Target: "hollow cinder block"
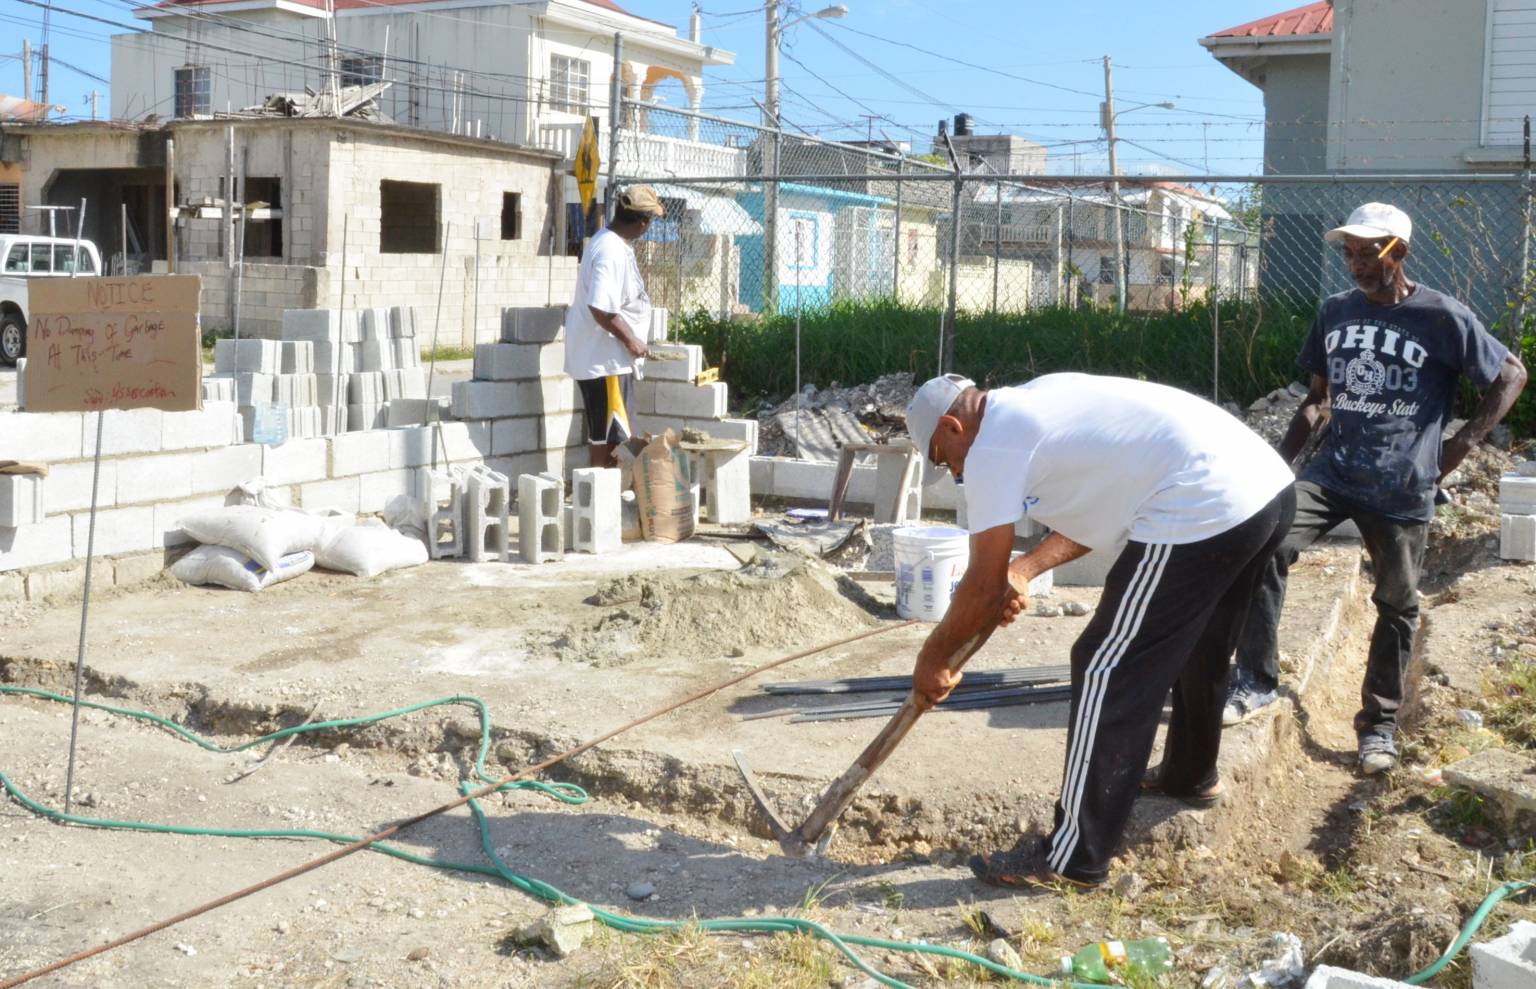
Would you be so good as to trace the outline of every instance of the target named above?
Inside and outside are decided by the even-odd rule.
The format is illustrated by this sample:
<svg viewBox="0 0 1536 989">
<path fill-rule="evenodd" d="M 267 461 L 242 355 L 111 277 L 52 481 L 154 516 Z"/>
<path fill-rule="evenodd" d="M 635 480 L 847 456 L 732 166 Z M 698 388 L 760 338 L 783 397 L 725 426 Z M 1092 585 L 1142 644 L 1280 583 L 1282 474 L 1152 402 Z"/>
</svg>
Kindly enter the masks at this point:
<svg viewBox="0 0 1536 989">
<path fill-rule="evenodd" d="M 617 551 L 622 545 L 621 470 L 609 468 L 581 468 L 572 471 L 572 528 L 570 542 L 574 551 L 598 554 Z"/>
<path fill-rule="evenodd" d="M 525 563 L 536 563 L 563 559 L 565 545 L 563 510 L 563 483 L 557 475 L 542 473 L 521 475 L 518 480 L 519 538 L 519 552 Z"/>
</svg>

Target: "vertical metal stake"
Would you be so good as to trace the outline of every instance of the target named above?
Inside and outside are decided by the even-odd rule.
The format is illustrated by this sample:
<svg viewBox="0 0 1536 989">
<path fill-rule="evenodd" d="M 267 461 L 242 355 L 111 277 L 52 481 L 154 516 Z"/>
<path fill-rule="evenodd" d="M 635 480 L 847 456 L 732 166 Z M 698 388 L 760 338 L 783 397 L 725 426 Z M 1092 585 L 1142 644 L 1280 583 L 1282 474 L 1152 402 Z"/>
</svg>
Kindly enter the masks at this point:
<svg viewBox="0 0 1536 989">
<path fill-rule="evenodd" d="M 72 810 L 80 705 L 89 603 L 93 581 L 94 537 L 96 525 L 104 414 L 104 410 L 98 409 L 93 469 L 91 504 L 88 527 L 87 553 L 78 648 L 74 676 L 72 717 L 65 796 L 65 816 L 71 815 Z"/>
<path fill-rule="evenodd" d="M 996 195 L 996 203 L 994 233 L 994 273 L 992 291 L 992 311 L 995 316 L 999 311 L 1001 249 L 1001 232 L 1003 220 L 1002 200 L 1003 196 L 1003 187 L 1000 182 L 995 185 Z"/>
<path fill-rule="evenodd" d="M 336 345 L 337 359 L 337 376 L 335 384 L 337 409 L 336 415 L 335 432 L 342 433 L 349 431 L 351 424 L 343 419 L 347 416 L 347 411 L 340 388 L 340 352 L 347 347 L 345 342 L 346 284 L 349 223 L 349 214 L 344 213 L 341 262 L 339 323 L 338 327 L 342 340 Z"/>
<path fill-rule="evenodd" d="M 898 158 L 897 165 L 895 214 L 893 225 L 893 264 L 892 299 L 899 305 L 901 300 L 900 287 L 902 250 L 901 237 L 902 216 L 904 205 L 904 187 L 905 183 L 903 179 L 904 157 Z"/>
<path fill-rule="evenodd" d="M 120 273 L 123 277 L 128 275 L 127 216 L 127 206 L 125 202 L 120 205 L 120 235 L 122 262 L 122 269 Z"/>
<path fill-rule="evenodd" d="M 433 400 L 432 389 L 435 373 L 435 365 L 437 356 L 448 251 L 451 234 L 451 222 L 445 222 L 442 246 L 442 260 L 440 270 L 440 278 L 427 380 L 427 398 L 428 420 L 426 425 L 434 430 L 434 440 L 432 448 L 432 468 L 437 469 L 437 457 L 438 445 L 442 447 L 445 468 L 448 464 L 446 442 L 442 435 L 441 421 L 437 414 L 438 404 Z"/>
<path fill-rule="evenodd" d="M 472 324 L 469 344 L 472 352 L 474 346 L 478 341 L 478 308 L 481 259 L 480 220 L 476 218 L 474 228 L 475 255 L 474 260 L 474 282 L 472 302 Z"/>
<path fill-rule="evenodd" d="M 795 227 L 796 251 L 796 306 L 795 331 L 796 429 L 796 457 L 800 456 L 801 430 L 801 421 L 803 405 L 801 345 L 801 322 L 803 310 L 802 286 L 803 282 L 803 228 L 798 222 Z"/>
<path fill-rule="evenodd" d="M 1219 403 L 1220 297 L 1220 261 L 1221 229 L 1219 223 L 1213 223 L 1213 254 L 1211 270 L 1211 283 L 1207 290 L 1212 314 L 1213 358 L 1212 403 Z"/>
</svg>

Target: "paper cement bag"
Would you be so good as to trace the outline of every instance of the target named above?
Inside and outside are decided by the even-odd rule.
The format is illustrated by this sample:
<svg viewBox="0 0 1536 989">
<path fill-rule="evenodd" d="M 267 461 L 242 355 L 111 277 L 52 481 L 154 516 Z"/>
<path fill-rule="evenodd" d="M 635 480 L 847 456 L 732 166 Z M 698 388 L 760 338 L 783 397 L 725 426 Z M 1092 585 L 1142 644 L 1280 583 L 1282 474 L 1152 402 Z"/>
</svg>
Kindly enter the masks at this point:
<svg viewBox="0 0 1536 989">
<path fill-rule="evenodd" d="M 678 447 L 676 435 L 669 429 L 648 443 L 636 458 L 633 467 L 633 486 L 638 506 L 641 529 L 646 540 L 668 543 L 680 542 L 691 537 L 694 530 L 694 505 L 686 454 Z"/>
</svg>

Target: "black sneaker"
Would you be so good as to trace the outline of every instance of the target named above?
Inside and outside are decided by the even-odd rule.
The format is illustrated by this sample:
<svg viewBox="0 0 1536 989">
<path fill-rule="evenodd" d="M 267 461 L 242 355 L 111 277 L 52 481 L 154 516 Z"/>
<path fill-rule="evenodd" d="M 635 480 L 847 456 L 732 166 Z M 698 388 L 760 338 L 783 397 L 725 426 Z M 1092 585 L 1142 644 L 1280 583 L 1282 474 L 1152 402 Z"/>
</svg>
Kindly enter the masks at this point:
<svg viewBox="0 0 1536 989">
<path fill-rule="evenodd" d="M 1263 683 L 1256 675 L 1240 668 L 1234 669 L 1229 679 L 1227 698 L 1222 717 L 1222 726 L 1232 726 L 1248 720 L 1270 709 L 1279 699 L 1275 686 Z"/>
<path fill-rule="evenodd" d="M 1358 747 L 1360 768 L 1363 775 L 1375 775 L 1389 771 L 1397 764 L 1398 754 L 1393 735 L 1393 729 L 1389 727 L 1377 727 L 1358 735 Z"/>
</svg>

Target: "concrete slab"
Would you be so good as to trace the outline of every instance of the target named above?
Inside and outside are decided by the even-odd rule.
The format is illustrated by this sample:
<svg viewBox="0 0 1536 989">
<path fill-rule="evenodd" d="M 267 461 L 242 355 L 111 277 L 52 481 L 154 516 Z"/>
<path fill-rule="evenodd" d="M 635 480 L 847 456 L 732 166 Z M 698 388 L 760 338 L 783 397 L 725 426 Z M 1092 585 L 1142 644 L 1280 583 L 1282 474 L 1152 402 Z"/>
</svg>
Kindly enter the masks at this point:
<svg viewBox="0 0 1536 989">
<path fill-rule="evenodd" d="M 1536 827 L 1536 759 L 1514 752 L 1500 749 L 1487 749 L 1443 769 L 1443 778 L 1448 785 L 1465 789 L 1484 797 L 1486 807 L 1514 833 L 1525 833 Z"/>
</svg>

